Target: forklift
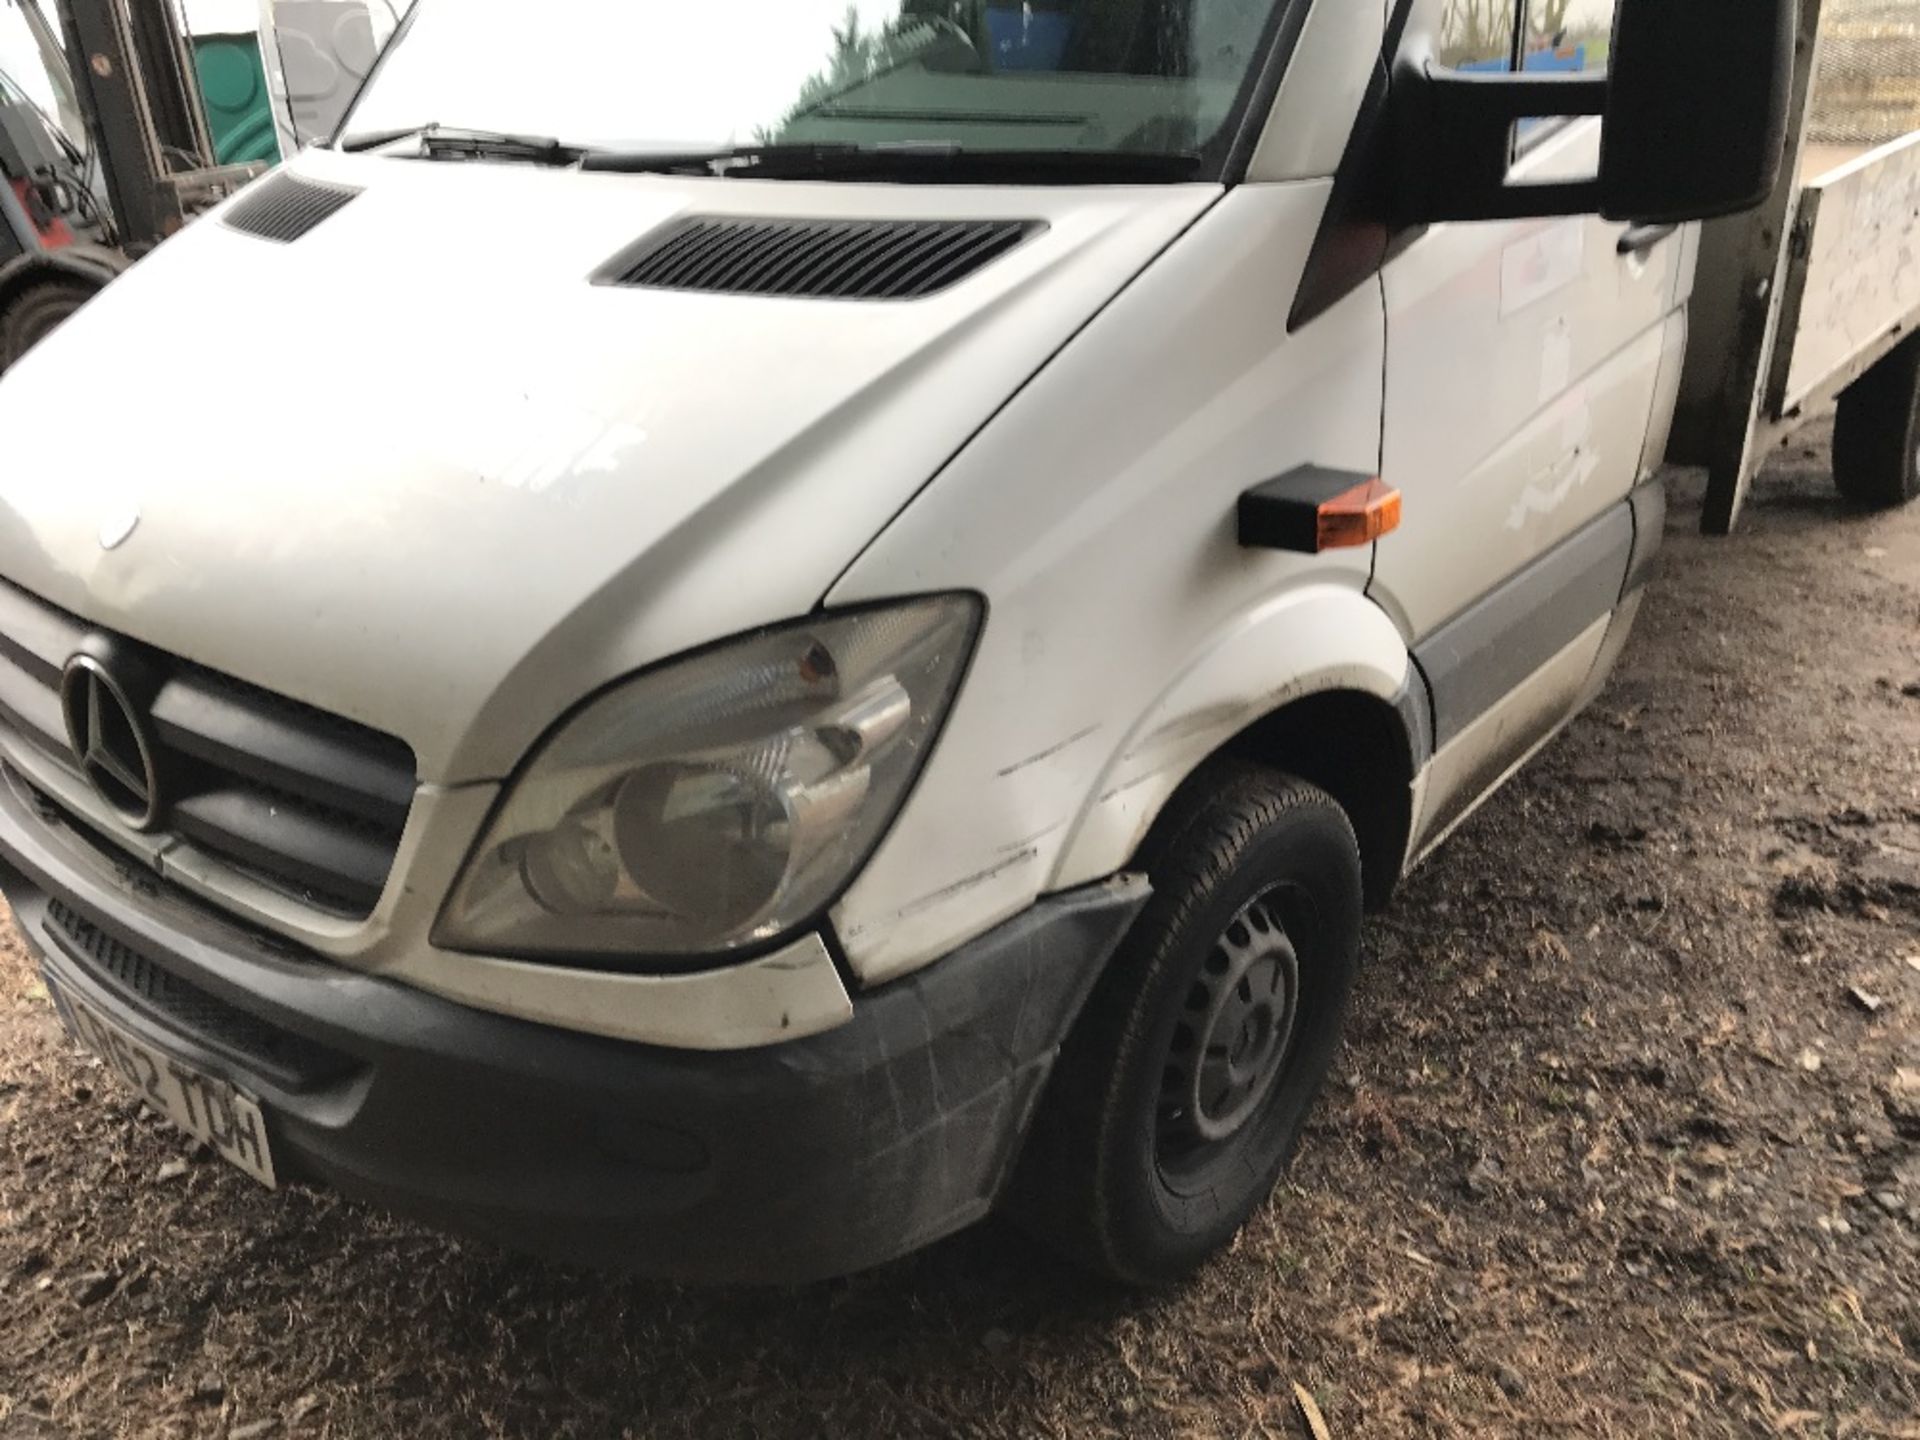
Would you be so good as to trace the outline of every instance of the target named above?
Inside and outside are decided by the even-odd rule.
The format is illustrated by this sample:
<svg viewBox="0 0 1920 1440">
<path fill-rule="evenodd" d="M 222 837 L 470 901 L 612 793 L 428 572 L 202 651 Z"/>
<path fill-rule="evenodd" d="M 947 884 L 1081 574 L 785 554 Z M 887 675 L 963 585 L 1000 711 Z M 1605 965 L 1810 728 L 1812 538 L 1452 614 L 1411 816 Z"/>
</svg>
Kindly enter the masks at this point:
<svg viewBox="0 0 1920 1440">
<path fill-rule="evenodd" d="M 33 104 L 22 88 L 0 72 L 0 373 L 145 253 L 261 172 L 263 165 L 217 165 L 186 42 L 171 0 L 57 0 L 58 32 L 35 0 L 0 0 L 21 11 L 65 113 L 85 132 L 75 136 Z"/>
</svg>

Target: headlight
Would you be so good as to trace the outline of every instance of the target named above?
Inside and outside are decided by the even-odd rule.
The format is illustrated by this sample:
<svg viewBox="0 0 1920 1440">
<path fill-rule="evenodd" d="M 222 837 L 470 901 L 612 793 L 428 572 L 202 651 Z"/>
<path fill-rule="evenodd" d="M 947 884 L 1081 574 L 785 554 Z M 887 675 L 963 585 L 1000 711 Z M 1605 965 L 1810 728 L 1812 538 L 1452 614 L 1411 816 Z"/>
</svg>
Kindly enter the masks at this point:
<svg viewBox="0 0 1920 1440">
<path fill-rule="evenodd" d="M 591 701 L 546 741 L 508 793 L 449 900 L 434 939 L 447 947 L 502 954 L 704 957 L 768 942 L 816 918 L 865 861 L 905 799 L 965 668 L 980 612 L 977 600 L 944 597 L 878 610 L 822 617 L 728 643 L 640 676 Z"/>
</svg>

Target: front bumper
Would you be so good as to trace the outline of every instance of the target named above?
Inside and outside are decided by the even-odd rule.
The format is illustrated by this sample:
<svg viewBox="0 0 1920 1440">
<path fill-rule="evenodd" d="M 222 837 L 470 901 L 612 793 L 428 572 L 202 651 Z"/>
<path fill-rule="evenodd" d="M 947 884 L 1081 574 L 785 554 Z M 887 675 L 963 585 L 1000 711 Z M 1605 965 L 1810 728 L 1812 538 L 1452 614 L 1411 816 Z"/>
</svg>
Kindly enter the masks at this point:
<svg viewBox="0 0 1920 1440">
<path fill-rule="evenodd" d="M 559 1259 L 703 1281 L 800 1281 L 856 1270 L 910 1251 L 983 1216 L 1006 1178 L 1057 1050 L 1100 969 L 1148 894 L 1144 880 L 1127 877 L 1048 900 L 920 973 L 861 998 L 848 1025 L 769 1049 L 724 1053 L 674 1051 L 578 1034 L 478 1011 L 375 976 L 345 970 L 235 923 L 105 852 L 0 786 L 0 887 L 54 984 L 148 1041 L 259 1099 L 282 1177 L 324 1183 L 430 1223 Z"/>
</svg>

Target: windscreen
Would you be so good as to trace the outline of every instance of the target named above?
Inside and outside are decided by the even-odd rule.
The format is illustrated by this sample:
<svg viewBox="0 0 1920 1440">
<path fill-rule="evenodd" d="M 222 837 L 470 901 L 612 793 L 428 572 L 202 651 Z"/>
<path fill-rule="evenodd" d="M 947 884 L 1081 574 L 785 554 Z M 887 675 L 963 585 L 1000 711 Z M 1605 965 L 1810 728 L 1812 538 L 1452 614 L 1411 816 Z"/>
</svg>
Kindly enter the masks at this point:
<svg viewBox="0 0 1920 1440">
<path fill-rule="evenodd" d="M 576 146 L 661 150 L 814 142 L 865 147 L 924 144 L 999 151 L 1198 153 L 1225 133 L 1249 90 L 1282 0 L 895 0 L 735 0 L 421 0 L 346 124 L 350 131 L 367 132 L 431 124 L 548 137 Z"/>
</svg>

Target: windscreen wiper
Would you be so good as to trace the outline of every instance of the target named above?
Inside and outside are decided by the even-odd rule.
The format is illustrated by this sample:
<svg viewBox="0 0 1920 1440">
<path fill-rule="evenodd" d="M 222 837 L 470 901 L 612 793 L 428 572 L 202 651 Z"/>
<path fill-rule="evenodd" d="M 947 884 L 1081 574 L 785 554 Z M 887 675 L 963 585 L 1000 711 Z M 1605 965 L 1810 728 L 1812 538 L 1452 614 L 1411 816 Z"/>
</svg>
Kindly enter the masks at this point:
<svg viewBox="0 0 1920 1440">
<path fill-rule="evenodd" d="M 332 149 L 345 153 L 360 153 L 379 149 L 406 139 L 424 135 L 440 128 L 434 122 L 429 124 L 357 132 L 334 138 L 330 143 Z"/>
<path fill-rule="evenodd" d="M 792 165 L 803 166 L 823 163 L 828 156 L 845 156 L 859 153 L 862 148 L 849 142 L 805 142 L 730 147 L 712 150 L 652 151 L 588 150 L 581 161 L 582 170 L 607 173 L 722 174 L 772 161 L 777 157 Z"/>
<path fill-rule="evenodd" d="M 1190 180 L 1199 172 L 1202 157 L 1190 152 L 1011 149 L 984 150 L 943 143 L 860 145 L 847 142 L 791 142 L 708 151 L 649 153 L 589 149 L 579 163 L 583 170 L 619 173 L 691 173 L 770 179 L 870 179 L 927 182 L 1088 184 Z"/>
<path fill-rule="evenodd" d="M 334 147 L 345 153 L 360 153 L 375 150 L 417 136 L 421 143 L 418 157 L 433 160 L 493 159 L 564 167 L 578 164 L 589 153 L 586 147 L 568 145 L 555 138 L 430 124 L 353 134 L 341 138 Z"/>
</svg>

